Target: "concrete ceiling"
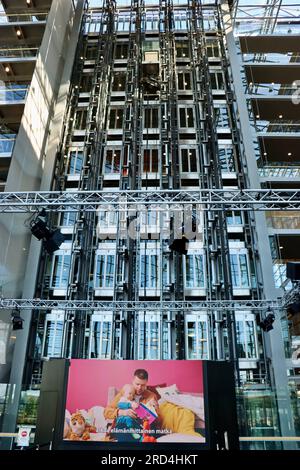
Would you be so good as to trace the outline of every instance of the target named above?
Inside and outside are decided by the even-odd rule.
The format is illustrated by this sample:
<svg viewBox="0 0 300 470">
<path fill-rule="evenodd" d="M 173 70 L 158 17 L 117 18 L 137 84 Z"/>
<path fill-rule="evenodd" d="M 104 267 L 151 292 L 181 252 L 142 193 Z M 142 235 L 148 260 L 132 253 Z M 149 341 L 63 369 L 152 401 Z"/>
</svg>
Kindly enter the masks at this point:
<svg viewBox="0 0 300 470">
<path fill-rule="evenodd" d="M 279 115 L 283 116 L 282 120 L 291 120 L 300 121 L 300 106 L 296 106 L 290 99 L 258 99 L 254 98 L 251 100 L 253 109 L 254 115 L 259 115 L 261 120 L 279 120 Z"/>
<path fill-rule="evenodd" d="M 5 82 L 12 81 L 26 81 L 30 82 L 34 71 L 36 62 L 34 58 L 29 61 L 29 60 L 17 62 L 4 63 L 0 64 L 0 80 Z M 8 74 L 5 70 L 5 65 L 9 65 L 10 71 Z"/>
<path fill-rule="evenodd" d="M 282 248 L 280 251 L 282 260 L 283 259 L 288 259 L 293 260 L 297 259 L 300 260 L 300 235 L 278 235 L 278 243 Z"/>
<path fill-rule="evenodd" d="M 52 0 L 31 0 L 31 5 L 29 6 L 27 5 L 26 0 L 1 0 L 4 10 L 8 13 L 12 13 L 16 12 L 21 13 L 26 13 L 27 11 L 38 10 L 39 10 L 39 12 L 45 11 L 49 11 L 52 3 Z"/>
<path fill-rule="evenodd" d="M 248 36 L 240 37 L 240 41 L 241 47 L 243 53 L 252 53 L 261 52 L 268 53 L 275 52 L 279 53 L 296 52 L 300 52 L 300 36 L 296 35 L 287 35 L 277 36 L 268 35 L 258 36 Z"/>
<path fill-rule="evenodd" d="M 266 151 L 267 156 L 262 157 L 270 163 L 275 162 L 285 162 L 285 164 L 296 162 L 300 163 L 300 137 L 286 137 L 286 138 L 271 136 L 266 137 L 259 137 L 259 142 L 262 156 Z M 293 154 L 290 156 L 287 154 L 289 153 Z"/>
<path fill-rule="evenodd" d="M 9 128 L 11 124 L 15 124 L 20 122 L 21 121 L 24 109 L 24 104 L 12 104 L 10 105 L 1 105 L 0 108 L 0 120 L 1 124 L 6 124 Z"/>
<path fill-rule="evenodd" d="M 28 24 L 23 24 L 11 26 L 10 24 L 1 25 L 0 32 L 0 47 L 13 46 L 17 46 L 37 44 L 41 44 L 45 29 L 45 23 L 26 23 Z M 20 27 L 23 36 L 19 39 L 16 33 L 18 26 Z"/>
<path fill-rule="evenodd" d="M 300 63 L 295 64 L 282 65 L 246 65 L 245 67 L 246 75 L 248 82 L 259 83 L 269 83 L 290 84 L 299 79 L 300 75 Z"/>
</svg>

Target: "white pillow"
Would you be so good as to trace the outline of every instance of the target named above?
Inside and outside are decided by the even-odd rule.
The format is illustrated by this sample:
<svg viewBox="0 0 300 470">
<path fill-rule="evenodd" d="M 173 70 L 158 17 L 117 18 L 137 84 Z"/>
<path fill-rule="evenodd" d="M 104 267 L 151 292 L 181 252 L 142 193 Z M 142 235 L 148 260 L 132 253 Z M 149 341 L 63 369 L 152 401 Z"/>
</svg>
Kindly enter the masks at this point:
<svg viewBox="0 0 300 470">
<path fill-rule="evenodd" d="M 167 387 L 159 388 L 161 387 L 156 387 L 156 389 L 159 394 L 163 398 L 164 398 L 171 395 L 175 395 L 179 393 L 179 391 L 176 384 L 174 384 Z"/>
<path fill-rule="evenodd" d="M 100 432 L 105 433 L 107 429 L 107 422 L 104 417 L 104 407 L 100 406 L 94 406 L 89 409 L 89 414 L 92 419 L 93 423 L 93 424 L 96 428 L 98 433 Z"/>
</svg>

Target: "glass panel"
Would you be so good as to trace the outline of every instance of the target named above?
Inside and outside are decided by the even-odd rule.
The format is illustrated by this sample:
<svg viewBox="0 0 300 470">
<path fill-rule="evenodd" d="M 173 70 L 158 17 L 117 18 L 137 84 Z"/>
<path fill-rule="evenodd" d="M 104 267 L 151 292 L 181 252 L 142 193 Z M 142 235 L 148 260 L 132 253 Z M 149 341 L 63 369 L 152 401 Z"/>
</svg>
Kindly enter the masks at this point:
<svg viewBox="0 0 300 470">
<path fill-rule="evenodd" d="M 241 255 L 239 255 L 240 264 L 241 278 L 241 286 L 244 287 L 248 287 L 249 285 L 249 278 L 247 266 L 247 258 L 245 254 Z"/>
</svg>

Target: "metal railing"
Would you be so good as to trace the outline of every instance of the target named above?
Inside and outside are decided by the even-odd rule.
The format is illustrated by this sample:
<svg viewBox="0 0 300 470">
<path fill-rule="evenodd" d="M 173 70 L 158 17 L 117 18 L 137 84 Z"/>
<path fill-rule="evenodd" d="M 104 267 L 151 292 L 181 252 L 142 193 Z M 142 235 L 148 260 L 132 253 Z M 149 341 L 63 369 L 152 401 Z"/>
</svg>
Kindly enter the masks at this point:
<svg viewBox="0 0 300 470">
<path fill-rule="evenodd" d="M 300 63 L 300 54 L 296 53 L 289 53 L 285 54 L 275 53 L 269 53 L 265 54 L 261 53 L 243 53 L 242 55 L 244 64 L 247 65 L 248 63 L 253 64 L 260 64 L 260 63 L 269 65 L 275 64 L 286 65 L 296 63 Z"/>
<path fill-rule="evenodd" d="M 281 120 L 279 121 L 256 121 L 255 126 L 257 132 L 279 133 L 299 133 L 300 131 L 300 122 L 294 121 L 286 122 L 282 122 Z"/>
<path fill-rule="evenodd" d="M 260 95 L 269 96 L 290 96 L 294 94 L 297 89 L 290 84 L 261 83 L 251 83 L 245 85 L 245 93 L 248 94 Z"/>
<path fill-rule="evenodd" d="M 0 137 L 0 155 L 5 153 L 12 153 L 16 139 L 16 135 L 14 134 L 1 134 Z"/>
<path fill-rule="evenodd" d="M 299 178 L 300 176 L 300 167 L 298 166 L 265 166 L 263 167 L 258 169 L 259 176 L 269 178 L 273 177 L 280 178 Z"/>
<path fill-rule="evenodd" d="M 5 101 L 5 102 L 16 101 L 24 101 L 26 98 L 27 92 L 29 88 L 29 85 L 26 85 L 22 86 L 10 86 L 12 87 L 6 86 L 0 86 L 0 102 Z"/>
<path fill-rule="evenodd" d="M 37 56 L 39 49 L 39 47 L 35 46 L 29 47 L 25 46 L 17 47 L 12 47 L 9 46 L 5 47 L 1 47 L 0 50 L 0 58 L 18 58 L 35 57 Z"/>
<path fill-rule="evenodd" d="M 0 12 L 0 24 L 21 23 L 28 22 L 33 23 L 40 22 L 44 22 L 46 21 L 48 16 L 48 12 L 23 13 L 13 14 L 7 14 L 3 12 Z"/>
</svg>

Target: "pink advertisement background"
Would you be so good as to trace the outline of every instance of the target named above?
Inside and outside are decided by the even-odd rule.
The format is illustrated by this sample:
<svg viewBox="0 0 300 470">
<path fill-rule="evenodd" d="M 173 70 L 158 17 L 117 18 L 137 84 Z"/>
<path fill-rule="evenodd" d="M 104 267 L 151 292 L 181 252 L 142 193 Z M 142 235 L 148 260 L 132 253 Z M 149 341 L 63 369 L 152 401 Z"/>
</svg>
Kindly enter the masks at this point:
<svg viewBox="0 0 300 470">
<path fill-rule="evenodd" d="M 66 407 L 71 413 L 79 409 L 88 409 L 96 405 L 107 406 L 108 388 L 113 385 L 119 389 L 126 383 L 130 383 L 132 379 L 134 371 L 139 368 L 143 368 L 147 370 L 149 375 L 148 385 L 155 385 L 165 383 L 169 386 L 176 384 L 180 392 L 203 393 L 203 378 L 202 361 L 177 361 L 173 360 L 167 361 L 128 361 L 118 360 L 114 361 L 98 360 L 72 360 L 70 365 Z"/>
</svg>

